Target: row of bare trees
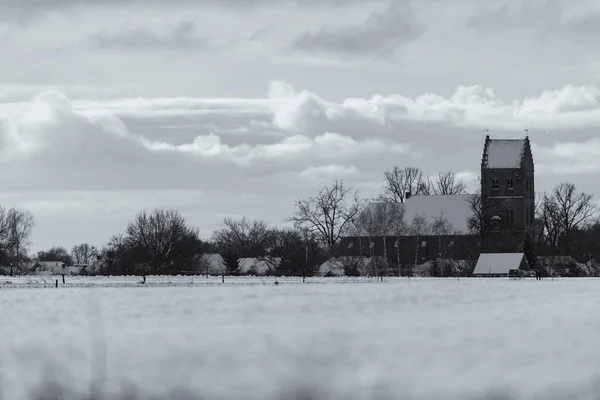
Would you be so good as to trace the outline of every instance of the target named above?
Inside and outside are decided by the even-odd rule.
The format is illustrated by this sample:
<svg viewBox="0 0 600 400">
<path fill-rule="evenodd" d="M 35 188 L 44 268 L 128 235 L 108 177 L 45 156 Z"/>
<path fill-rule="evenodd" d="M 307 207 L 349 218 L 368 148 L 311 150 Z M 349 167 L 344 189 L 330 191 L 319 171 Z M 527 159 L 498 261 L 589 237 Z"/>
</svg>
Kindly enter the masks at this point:
<svg viewBox="0 0 600 400">
<path fill-rule="evenodd" d="M 427 175 L 419 168 L 408 166 L 403 167 L 395 166 L 390 170 L 384 173 L 384 182 L 380 199 L 385 202 L 402 203 L 406 200 L 407 193 L 413 195 L 453 195 L 466 193 L 466 183 L 457 177 L 456 173 L 450 171 L 442 172 L 435 176 Z"/>
<path fill-rule="evenodd" d="M 405 220 L 403 203 L 407 194 L 449 195 L 465 193 L 466 184 L 450 171 L 429 177 L 416 167 L 395 167 L 385 173 L 381 192 L 374 203 L 360 198 L 359 193 L 338 179 L 310 197 L 296 201 L 294 214 L 285 220 L 293 225 L 288 228 L 274 228 L 260 220 L 225 218 L 208 241 L 201 240 L 197 229 L 191 227 L 177 210 L 158 209 L 151 212 L 143 211 L 130 222 L 124 232 L 113 237 L 105 247 L 97 249 L 87 244 L 76 245 L 71 251 L 58 247 L 37 254 L 37 260 L 62 261 L 65 265 L 78 264 L 92 264 L 94 260 L 103 260 L 96 272 L 112 274 L 174 274 L 205 269 L 202 253 L 220 253 L 226 261 L 228 273 L 236 272 L 238 259 L 246 257 L 260 259 L 268 262 L 275 260 L 273 268 L 287 274 L 312 273 L 311 269 L 336 253 L 342 236 L 387 237 L 411 236 L 414 240 L 415 265 L 417 261 L 421 236 L 435 236 L 439 238 L 440 257 L 444 257 L 452 238 L 457 233 L 443 213 L 431 219 L 417 213 L 409 222 Z M 591 195 L 577 191 L 573 184 L 562 183 L 549 193 L 540 194 L 536 202 L 535 212 L 537 233 L 535 247 L 557 255 L 593 254 L 600 260 L 600 223 L 597 218 L 597 208 Z M 28 211 L 0 208 L 0 254 L 3 258 L 1 265 L 14 264 L 16 268 L 20 260 L 24 261 L 33 223 L 33 216 Z M 472 234 L 485 235 L 491 225 L 495 206 L 476 194 L 470 197 L 472 214 L 467 222 Z"/>
</svg>

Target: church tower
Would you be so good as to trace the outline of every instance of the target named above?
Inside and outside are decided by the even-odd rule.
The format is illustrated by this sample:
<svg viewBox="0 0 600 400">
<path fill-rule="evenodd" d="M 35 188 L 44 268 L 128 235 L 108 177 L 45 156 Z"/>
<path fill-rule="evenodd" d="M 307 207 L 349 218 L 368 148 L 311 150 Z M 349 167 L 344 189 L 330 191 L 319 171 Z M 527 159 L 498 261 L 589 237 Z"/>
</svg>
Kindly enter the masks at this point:
<svg viewBox="0 0 600 400">
<path fill-rule="evenodd" d="M 519 139 L 490 139 L 488 134 L 485 140 L 481 168 L 481 202 L 485 231 L 483 235 L 482 252 L 486 253 L 497 252 L 520 252 L 522 243 L 528 234 L 532 240 L 535 234 L 534 223 L 534 205 L 535 197 L 534 174 L 534 163 L 529 138 Z"/>
</svg>

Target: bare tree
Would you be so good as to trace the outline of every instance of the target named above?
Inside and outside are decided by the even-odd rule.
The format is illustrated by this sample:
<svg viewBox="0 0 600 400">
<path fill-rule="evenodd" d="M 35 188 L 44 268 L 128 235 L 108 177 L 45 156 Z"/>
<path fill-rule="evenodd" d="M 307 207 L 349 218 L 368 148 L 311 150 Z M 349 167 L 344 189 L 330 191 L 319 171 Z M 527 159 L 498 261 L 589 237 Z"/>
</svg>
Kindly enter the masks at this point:
<svg viewBox="0 0 600 400">
<path fill-rule="evenodd" d="M 466 186 L 465 182 L 457 178 L 456 173 L 450 171 L 440 173 L 435 177 L 428 179 L 428 186 L 431 194 L 438 195 L 453 195 L 464 194 L 466 191 Z"/>
<path fill-rule="evenodd" d="M 218 228 L 213 232 L 213 240 L 219 250 L 227 248 L 235 251 L 239 257 L 261 257 L 266 255 L 268 248 L 273 246 L 274 232 L 269 229 L 267 223 L 261 220 L 250 220 L 244 217 L 240 219 L 225 218 Z"/>
<path fill-rule="evenodd" d="M 428 192 L 427 181 L 424 177 L 421 170 L 415 167 L 402 167 L 394 166 L 392 170 L 384 173 L 384 183 L 382 189 L 381 200 L 394 203 L 403 203 L 406 199 L 406 194 L 409 193 L 412 195 L 425 194 Z"/>
<path fill-rule="evenodd" d="M 74 263 L 72 257 L 66 249 L 59 246 L 55 246 L 45 251 L 38 251 L 36 257 L 38 261 L 58 261 L 62 262 L 66 266 L 70 266 Z"/>
<path fill-rule="evenodd" d="M 295 203 L 297 210 L 294 216 L 287 220 L 293 222 L 296 227 L 300 229 L 306 229 L 310 232 L 315 234 L 322 242 L 329 257 L 334 254 L 337 245 L 342 234 L 357 215 L 362 206 L 358 196 L 358 192 L 351 194 L 351 188 L 345 186 L 342 180 L 336 180 L 333 185 L 324 188 L 318 192 L 317 196 L 304 200 L 300 200 Z"/>
<path fill-rule="evenodd" d="M 556 252 L 558 250 L 559 242 L 561 235 L 561 225 L 558 207 L 556 203 L 551 195 L 544 194 L 541 204 L 538 210 L 539 219 L 542 221 L 542 231 L 545 244 Z"/>
<path fill-rule="evenodd" d="M 71 254 L 73 260 L 75 264 L 82 265 L 89 265 L 92 255 L 92 251 L 93 247 L 86 243 L 83 243 L 72 247 Z"/>
<path fill-rule="evenodd" d="M 421 237 L 428 234 L 430 230 L 430 225 L 425 215 L 420 214 L 416 214 L 413 218 L 411 222 L 409 230 L 411 235 L 414 239 L 415 243 L 415 260 L 414 262 L 415 268 L 418 264 L 419 258 L 419 251 L 422 245 L 421 241 Z"/>
<path fill-rule="evenodd" d="M 571 255 L 572 236 L 575 231 L 583 227 L 589 223 L 597 213 L 598 208 L 593 202 L 593 196 L 584 192 L 577 192 L 575 184 L 569 183 L 562 183 L 555 188 L 550 196 L 546 195 L 544 199 L 543 214 L 545 228 L 551 245 L 555 247 L 559 246 L 559 241 L 563 244 L 566 255 Z"/>
<path fill-rule="evenodd" d="M 437 236 L 438 242 L 438 259 L 444 259 L 453 243 L 451 236 L 453 232 L 453 227 L 446 217 L 443 212 L 436 217 L 434 217 L 430 227 L 433 234 Z M 443 263 L 441 263 L 441 274 L 443 277 L 444 273 Z"/>
<path fill-rule="evenodd" d="M 501 210 L 501 205 L 497 199 L 483 196 L 479 192 L 472 195 L 467 198 L 471 212 L 471 214 L 467 219 L 467 225 L 471 233 L 474 234 L 479 235 L 483 241 L 493 229 L 494 225 L 494 218 Z"/>
<path fill-rule="evenodd" d="M 181 214 L 175 209 L 157 209 L 150 213 L 143 211 L 138 214 L 134 221 L 127 226 L 125 239 L 126 247 L 134 249 L 138 255 L 136 264 L 147 266 L 150 271 L 157 274 L 176 273 L 186 264 L 190 264 L 193 257 L 201 253 L 201 243 L 199 239 L 197 230 L 190 228 Z"/>
<path fill-rule="evenodd" d="M 30 242 L 32 230 L 34 226 L 34 219 L 33 214 L 29 211 L 11 208 L 6 215 L 9 232 L 8 233 L 8 248 L 11 255 L 17 271 L 19 270 L 19 265 L 20 261 L 25 255 Z M 13 273 L 12 262 L 11 264 L 11 277 Z"/>
</svg>

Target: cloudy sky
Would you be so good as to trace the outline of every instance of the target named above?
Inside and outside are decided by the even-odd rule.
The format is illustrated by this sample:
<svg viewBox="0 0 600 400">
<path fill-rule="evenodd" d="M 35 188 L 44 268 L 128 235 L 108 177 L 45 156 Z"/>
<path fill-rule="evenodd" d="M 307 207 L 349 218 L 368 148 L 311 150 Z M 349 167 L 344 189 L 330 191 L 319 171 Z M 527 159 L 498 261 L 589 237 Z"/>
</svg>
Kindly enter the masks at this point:
<svg viewBox="0 0 600 400">
<path fill-rule="evenodd" d="M 430 173 L 451 169 L 470 181 L 478 170 L 486 128 L 492 137 L 523 137 L 527 128 L 534 145 L 538 189 L 545 190 L 566 179 L 584 190 L 600 195 L 597 177 L 600 117 L 600 3 L 593 1 L 435 0 L 0 0 L 0 205 L 30 209 L 36 218 L 32 250 L 84 242 L 102 246 L 112 234 L 123 231 L 128 221 L 143 208 L 178 207 L 206 238 L 225 216 L 260 218 L 279 226 L 293 211 L 293 201 L 314 193 L 337 178 L 343 178 L 365 197 L 376 196 L 384 171 L 395 165 L 415 165 Z"/>
</svg>

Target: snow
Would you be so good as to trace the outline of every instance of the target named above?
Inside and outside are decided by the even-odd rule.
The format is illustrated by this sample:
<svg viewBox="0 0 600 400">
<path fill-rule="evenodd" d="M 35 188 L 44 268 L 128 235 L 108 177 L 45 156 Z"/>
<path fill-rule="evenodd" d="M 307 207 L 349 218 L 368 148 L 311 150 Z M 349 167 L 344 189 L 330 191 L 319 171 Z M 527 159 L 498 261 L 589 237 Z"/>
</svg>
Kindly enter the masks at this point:
<svg viewBox="0 0 600 400">
<path fill-rule="evenodd" d="M 524 253 L 481 253 L 473 273 L 475 275 L 504 274 L 508 274 L 510 269 L 518 269 L 523 261 Z"/>
<path fill-rule="evenodd" d="M 274 270 L 281 262 L 281 257 L 268 257 L 264 258 L 238 258 L 238 271 L 243 274 L 247 274 L 254 271 L 259 275 L 264 275 L 270 271 Z"/>
<path fill-rule="evenodd" d="M 306 397 L 288 395 L 295 390 L 306 389 L 317 399 L 469 399 L 498 398 L 539 399 L 596 399 L 599 393 L 597 383 L 600 348 L 593 345 L 600 326 L 598 314 L 600 279 L 517 279 L 387 279 L 381 284 L 374 280 L 308 279 L 321 284 L 260 284 L 275 278 L 253 279 L 256 284 L 236 285 L 231 277 L 231 284 L 182 287 L 17 289 L 0 288 L 0 398 L 15 400 L 30 399 L 27 392 L 45 389 L 38 385 L 50 381 L 65 385 L 68 390 L 89 394 L 92 374 L 107 395 L 132 387 L 141 395 L 117 398 L 139 398 L 240 399 L 297 399 Z M 193 394 L 189 397 L 164 394 L 176 389 Z M 177 277 L 152 278 L 166 282 Z M 489 395 L 494 392 L 507 393 L 506 397 Z M 68 398 L 51 396 L 47 387 L 45 398 Z M 97 278 L 98 282 L 114 278 Z"/>
<path fill-rule="evenodd" d="M 402 203 L 391 203 L 390 206 L 399 207 L 404 207 L 404 219 L 406 226 L 410 226 L 413 219 L 416 215 L 425 216 L 430 224 L 442 214 L 452 225 L 452 229 L 458 233 L 467 234 L 469 231 L 467 220 L 473 213 L 470 206 L 470 200 L 474 194 L 463 194 L 459 195 L 414 195 L 407 199 Z M 377 207 L 378 202 L 373 202 L 368 204 L 362 212 L 371 212 L 371 208 Z M 410 235 L 410 232 L 406 232 L 405 235 Z"/>
<path fill-rule="evenodd" d="M 202 255 L 202 261 L 208 268 L 208 272 L 211 274 L 222 274 L 227 272 L 227 266 L 222 256 L 218 253 L 206 253 Z"/>
<path fill-rule="evenodd" d="M 467 220 L 473 213 L 471 209 L 469 200 L 474 195 L 470 194 L 465 194 L 461 195 L 442 195 L 412 196 L 404 202 L 405 212 L 405 220 L 408 226 L 416 215 L 424 215 L 428 220 L 431 223 L 442 214 L 452 225 L 453 230 L 466 235 L 469 231 Z"/>
<path fill-rule="evenodd" d="M 520 168 L 524 149 L 525 147 L 525 140 L 519 139 L 496 139 L 491 141 L 490 139 L 487 150 L 487 168 L 493 169 L 504 168 Z"/>
</svg>

